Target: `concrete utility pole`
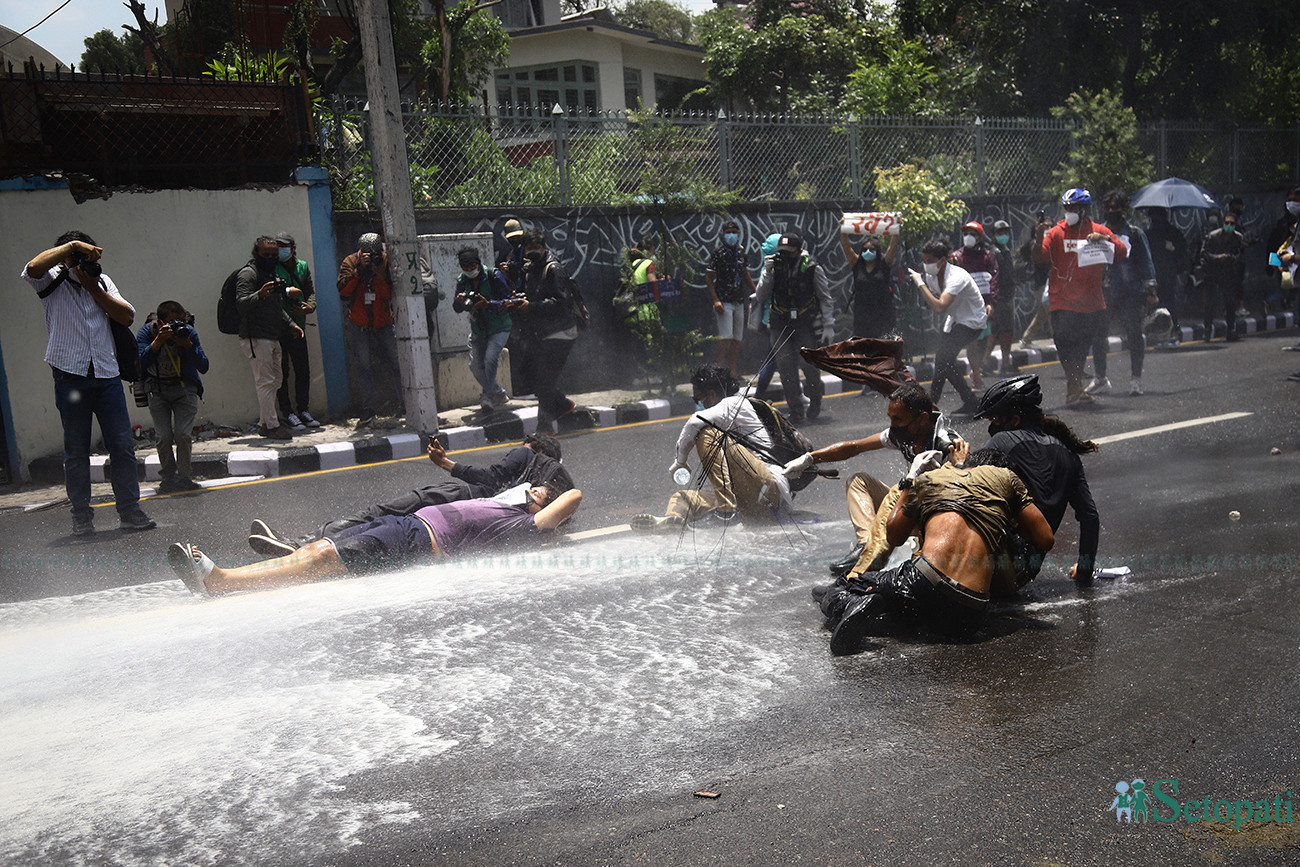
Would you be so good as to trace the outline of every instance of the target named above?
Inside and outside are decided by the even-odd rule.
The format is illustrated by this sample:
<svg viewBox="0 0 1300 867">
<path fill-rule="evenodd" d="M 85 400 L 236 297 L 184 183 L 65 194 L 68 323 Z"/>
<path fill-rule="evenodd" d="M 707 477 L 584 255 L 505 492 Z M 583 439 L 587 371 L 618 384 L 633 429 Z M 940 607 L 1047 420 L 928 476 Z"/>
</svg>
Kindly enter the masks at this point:
<svg viewBox="0 0 1300 867">
<path fill-rule="evenodd" d="M 422 283 L 408 160 L 402 120 L 388 4 L 385 0 L 355 0 L 370 113 L 371 131 L 370 142 L 375 185 L 377 191 L 387 247 L 399 357 L 408 420 L 415 421 L 420 431 L 432 435 L 438 431 L 435 383 L 424 296 L 429 289 Z"/>
</svg>

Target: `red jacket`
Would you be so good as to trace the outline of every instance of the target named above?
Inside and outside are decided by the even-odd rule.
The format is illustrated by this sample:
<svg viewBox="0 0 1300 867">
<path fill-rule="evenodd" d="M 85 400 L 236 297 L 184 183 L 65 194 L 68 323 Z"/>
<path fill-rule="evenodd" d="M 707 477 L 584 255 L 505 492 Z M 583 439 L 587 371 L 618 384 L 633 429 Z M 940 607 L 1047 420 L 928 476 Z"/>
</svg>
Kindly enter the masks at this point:
<svg viewBox="0 0 1300 867">
<path fill-rule="evenodd" d="M 1069 227 L 1063 219 L 1045 232 L 1042 243 L 1042 251 L 1051 266 L 1048 284 L 1050 309 L 1087 313 L 1106 309 L 1103 291 L 1104 266 L 1099 264 L 1080 267 L 1077 262 L 1077 251 L 1091 233 L 1097 232 L 1107 236 L 1114 245 L 1114 262 L 1127 258 L 1128 250 L 1125 244 L 1104 225 L 1083 217 L 1075 227 Z"/>
<path fill-rule="evenodd" d="M 354 253 L 343 259 L 336 282 L 341 297 L 347 304 L 348 320 L 359 327 L 370 329 L 381 329 L 393 323 L 391 307 L 392 291 L 388 275 L 388 266 L 386 253 L 380 266 L 370 270 L 358 269 L 359 255 Z M 372 304 L 367 304 L 365 297 L 368 291 L 376 296 Z"/>
</svg>

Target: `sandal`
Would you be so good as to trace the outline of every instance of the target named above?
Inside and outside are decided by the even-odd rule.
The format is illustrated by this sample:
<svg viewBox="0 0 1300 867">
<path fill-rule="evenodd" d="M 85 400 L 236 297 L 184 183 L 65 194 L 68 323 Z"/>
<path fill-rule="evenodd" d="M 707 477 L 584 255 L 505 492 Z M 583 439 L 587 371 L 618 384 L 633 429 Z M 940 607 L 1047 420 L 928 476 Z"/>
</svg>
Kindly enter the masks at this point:
<svg viewBox="0 0 1300 867">
<path fill-rule="evenodd" d="M 211 597 L 210 591 L 206 588 L 205 579 L 215 568 L 214 562 L 194 546 L 186 543 L 173 543 L 168 550 L 168 559 L 171 567 L 194 596 Z"/>
</svg>

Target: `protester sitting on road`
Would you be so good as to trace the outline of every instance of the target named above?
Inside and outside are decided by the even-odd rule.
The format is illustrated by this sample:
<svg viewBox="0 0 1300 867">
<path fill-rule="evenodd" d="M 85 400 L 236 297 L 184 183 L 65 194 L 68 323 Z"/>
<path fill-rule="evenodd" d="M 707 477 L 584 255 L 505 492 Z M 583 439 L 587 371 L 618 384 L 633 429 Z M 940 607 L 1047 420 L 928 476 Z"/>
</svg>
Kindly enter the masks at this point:
<svg viewBox="0 0 1300 867">
<path fill-rule="evenodd" d="M 949 460 L 960 463 L 970 449 L 959 434 L 947 426 L 947 420 L 937 409 L 927 393 L 916 382 L 908 382 L 890 394 L 887 409 L 889 427 L 879 433 L 856 440 L 839 442 L 808 453 L 785 465 L 782 470 L 785 475 L 801 473 L 814 465 L 844 461 L 863 453 L 884 448 L 897 449 L 908 462 L 921 452 L 938 449 Z M 859 573 L 880 568 L 892 549 L 886 540 L 885 523 L 899 495 L 899 491 L 864 471 L 853 475 L 846 484 L 848 512 L 856 534 L 855 545 L 847 556 L 830 565 L 831 574 L 840 579 L 852 572 Z"/>
<path fill-rule="evenodd" d="M 673 532 L 706 515 L 724 523 L 738 514 L 747 522 L 772 523 L 791 506 L 790 483 L 778 462 L 770 458 L 773 440 L 751 399 L 737 393 L 740 387 L 729 368 L 709 362 L 696 370 L 690 379 L 698 409 L 683 425 L 676 447 L 676 456 L 669 470 L 670 475 L 688 466 L 689 453 L 694 448 L 712 488 L 711 492 L 689 489 L 672 494 L 665 517 L 642 514 L 631 519 L 632 529 L 639 532 Z"/>
<path fill-rule="evenodd" d="M 1006 458 L 994 449 L 982 449 L 969 456 L 965 468 L 949 465 L 927 470 L 943 458 L 937 450 L 917 455 L 907 475 L 900 481 L 901 495 L 887 522 L 889 543 L 897 545 L 919 530 L 922 541 L 919 555 L 893 569 L 856 576 L 842 589 L 827 594 L 819 601 L 833 631 L 829 647 L 834 655 L 853 654 L 867 635 L 888 635 L 907 625 L 926 625 L 961 638 L 977 629 L 989 598 L 995 558 L 1009 530 L 1017 529 L 1029 542 L 1045 552 L 1054 546 L 1054 534 L 1021 480 L 1011 470 L 995 465 Z"/>
<path fill-rule="evenodd" d="M 977 418 L 988 418 L 990 439 L 986 446 L 1006 454 L 1010 466 L 1024 482 L 1054 534 L 1058 530 L 1068 504 L 1079 523 L 1078 558 L 1069 575 L 1082 586 L 1091 583 L 1099 540 L 1100 518 L 1085 476 L 1080 456 L 1099 450 L 1092 441 L 1083 441 L 1059 418 L 1044 415 L 1040 407 L 1042 396 L 1037 375 L 1027 375 L 996 383 L 982 395 Z M 1015 531 L 1007 535 L 1006 558 L 998 566 L 991 589 L 995 595 L 1013 594 L 1037 575 L 1045 552 L 1034 549 Z"/>
<path fill-rule="evenodd" d="M 560 493 L 543 485 L 520 489 L 518 502 L 478 499 L 424 507 L 411 516 L 384 516 L 312 543 L 288 555 L 238 568 L 221 569 L 196 546 L 185 543 L 174 543 L 168 551 L 169 564 L 194 595 L 209 596 L 298 585 L 338 577 L 406 568 L 439 560 L 525 542 L 538 535 L 552 532 L 578 509 L 582 493 L 576 489 Z"/>
<path fill-rule="evenodd" d="M 156 318 L 146 323 L 137 333 L 137 345 L 143 378 L 136 387 L 146 389 L 149 409 L 158 437 L 157 449 L 160 462 L 160 494 L 198 490 L 200 486 L 193 481 L 191 465 L 192 431 L 203 390 L 201 374 L 208 372 L 210 365 L 190 317 L 179 302 L 168 300 L 159 305 Z"/>
<path fill-rule="evenodd" d="M 503 459 L 485 468 L 455 462 L 448 457 L 441 442 L 436 439 L 430 440 L 427 451 L 431 461 L 452 475 L 451 480 L 414 489 L 392 500 L 367 507 L 354 515 L 329 521 L 316 532 L 296 539 L 286 538 L 273 530 L 262 520 L 252 521 L 248 543 L 253 550 L 267 556 L 282 556 L 319 539 L 335 536 L 345 530 L 387 516 L 409 516 L 426 507 L 460 501 L 497 496 L 522 484 L 547 486 L 561 493 L 574 487 L 573 479 L 561 464 L 561 446 L 556 438 L 543 432 L 525 436 L 522 445 L 510 450 Z"/>
</svg>

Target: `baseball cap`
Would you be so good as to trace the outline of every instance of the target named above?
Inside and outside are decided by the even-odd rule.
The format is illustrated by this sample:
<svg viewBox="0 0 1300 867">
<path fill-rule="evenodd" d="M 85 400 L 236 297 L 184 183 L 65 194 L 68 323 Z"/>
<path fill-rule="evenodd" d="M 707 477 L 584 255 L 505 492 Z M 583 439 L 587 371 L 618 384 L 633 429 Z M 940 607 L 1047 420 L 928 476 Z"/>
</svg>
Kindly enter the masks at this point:
<svg viewBox="0 0 1300 867">
<path fill-rule="evenodd" d="M 523 236 L 523 230 L 519 221 L 515 219 L 510 219 L 505 223 L 504 230 L 504 235 L 507 240 L 511 240 L 515 238 Z"/>
<path fill-rule="evenodd" d="M 803 244 L 801 236 L 797 234 L 789 233 L 781 236 L 777 246 L 778 252 L 801 252 Z"/>
<path fill-rule="evenodd" d="M 294 246 L 296 243 L 293 236 L 287 232 L 283 232 L 276 233 L 275 238 L 277 245 L 284 246 Z"/>
</svg>

